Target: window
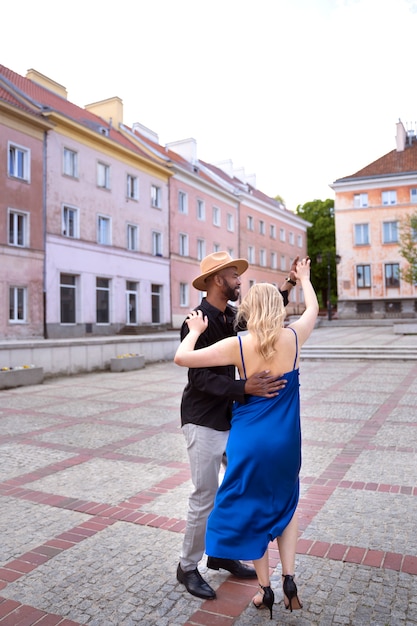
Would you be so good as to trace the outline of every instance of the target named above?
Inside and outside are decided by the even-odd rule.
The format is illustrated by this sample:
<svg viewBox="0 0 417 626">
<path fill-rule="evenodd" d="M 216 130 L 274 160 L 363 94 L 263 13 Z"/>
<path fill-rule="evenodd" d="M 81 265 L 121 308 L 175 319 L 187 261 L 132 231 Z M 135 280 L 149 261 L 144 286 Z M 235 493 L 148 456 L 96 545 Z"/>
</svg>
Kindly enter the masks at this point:
<svg viewBox="0 0 417 626">
<path fill-rule="evenodd" d="M 98 216 L 97 227 L 97 243 L 104 245 L 111 245 L 111 219 L 107 217 L 102 216 Z"/>
<path fill-rule="evenodd" d="M 189 287 L 187 283 L 180 283 L 180 306 L 183 307 L 188 307 L 189 305 Z"/>
<path fill-rule="evenodd" d="M 255 262 L 255 251 L 253 246 L 248 246 L 248 261 L 250 264 Z"/>
<path fill-rule="evenodd" d="M 233 214 L 228 213 L 227 216 L 227 230 L 230 232 L 234 232 L 234 218 Z"/>
<path fill-rule="evenodd" d="M 162 204 L 162 195 L 161 188 L 155 185 L 151 185 L 151 206 L 155 208 L 161 208 Z"/>
<path fill-rule="evenodd" d="M 358 288 L 371 288 L 371 269 L 370 265 L 356 265 L 356 282 Z"/>
<path fill-rule="evenodd" d="M 24 247 L 28 247 L 29 243 L 29 214 L 27 213 L 11 210 L 9 210 L 9 228 L 8 239 L 9 245 Z"/>
<path fill-rule="evenodd" d="M 160 323 L 161 319 L 160 311 L 161 305 L 161 291 L 162 289 L 160 285 L 152 284 L 151 287 L 151 301 L 152 319 L 152 323 Z"/>
<path fill-rule="evenodd" d="M 276 226 L 275 224 L 271 224 L 270 227 L 270 236 L 272 239 L 276 239 Z"/>
<path fill-rule="evenodd" d="M 383 222 L 383 243 L 398 243 L 398 221 L 392 221 L 390 222 Z"/>
<path fill-rule="evenodd" d="M 221 250 L 220 244 L 218 243 L 213 243 L 213 252 L 217 252 Z"/>
<path fill-rule="evenodd" d="M 260 249 L 259 254 L 259 265 L 265 267 L 267 263 L 266 262 L 266 250 L 264 249 Z"/>
<path fill-rule="evenodd" d="M 271 252 L 271 269 L 277 269 L 277 253 L 275 252 Z"/>
<path fill-rule="evenodd" d="M 395 205 L 397 202 L 396 192 L 395 190 L 391 190 L 389 191 L 383 191 L 382 194 L 382 204 L 385 205 Z"/>
<path fill-rule="evenodd" d="M 184 191 L 179 191 L 178 196 L 178 205 L 179 213 L 186 214 L 188 214 L 188 200 L 187 195 Z"/>
<path fill-rule="evenodd" d="M 137 177 L 130 174 L 127 174 L 127 182 L 126 180 L 127 188 L 127 198 L 135 200 L 138 200 L 139 196 L 139 182 Z"/>
<path fill-rule="evenodd" d="M 302 246 L 302 235 L 298 235 L 297 238 L 297 244 L 300 249 Z"/>
<path fill-rule="evenodd" d="M 290 245 L 294 245 L 294 233 L 290 231 L 289 234 L 289 241 Z"/>
<path fill-rule="evenodd" d="M 197 201 L 197 219 L 201 221 L 204 221 L 205 219 L 205 205 L 203 201 L 199 199 Z"/>
<path fill-rule="evenodd" d="M 286 240 L 285 232 L 284 228 L 280 228 L 280 240 L 281 242 L 285 242 Z"/>
<path fill-rule="evenodd" d="M 415 203 L 417 203 L 417 188 L 412 188 L 414 189 L 410 189 L 410 202 Z"/>
<path fill-rule="evenodd" d="M 98 187 L 106 189 L 110 189 L 110 166 L 100 162 L 97 162 L 97 183 Z"/>
<path fill-rule="evenodd" d="M 213 225 L 220 227 L 221 225 L 221 220 L 220 209 L 217 207 L 213 207 Z"/>
<path fill-rule="evenodd" d="M 9 287 L 9 321 L 12 323 L 23 323 L 27 321 L 27 291 L 26 287 Z"/>
<path fill-rule="evenodd" d="M 8 176 L 27 181 L 28 183 L 30 180 L 30 150 L 14 144 L 9 143 L 8 148 Z"/>
<path fill-rule="evenodd" d="M 67 237 L 74 238 L 79 238 L 79 222 L 78 224 L 79 213 L 77 208 L 67 206 L 63 206 L 62 213 L 62 235 Z"/>
<path fill-rule="evenodd" d="M 392 264 L 385 264 L 385 285 L 388 289 L 388 287 L 399 287 L 400 283 L 399 278 L 399 264 L 394 263 Z"/>
<path fill-rule="evenodd" d="M 265 222 L 262 220 L 260 220 L 259 223 L 259 232 L 261 235 L 265 235 Z"/>
<path fill-rule="evenodd" d="M 137 251 L 139 248 L 138 242 L 139 236 L 138 237 L 139 231 L 138 226 L 137 226 L 133 224 L 128 224 L 127 227 L 127 249 L 131 251 Z"/>
<path fill-rule="evenodd" d="M 252 231 L 254 230 L 254 221 L 252 216 L 247 216 L 247 230 Z"/>
<path fill-rule="evenodd" d="M 108 324 L 110 321 L 110 279 L 97 277 L 96 280 L 96 320 L 97 324 Z"/>
<path fill-rule="evenodd" d="M 280 262 L 280 270 L 282 271 L 286 271 L 286 259 L 285 255 L 281 255 Z"/>
<path fill-rule="evenodd" d="M 153 255 L 156 256 L 162 256 L 162 235 L 160 232 L 154 231 L 152 233 L 152 247 Z"/>
<path fill-rule="evenodd" d="M 354 208 L 363 208 L 368 206 L 368 193 L 360 193 L 354 195 Z"/>
<path fill-rule="evenodd" d="M 78 178 L 78 153 L 68 148 L 64 148 L 63 157 L 63 174 L 74 178 Z"/>
<path fill-rule="evenodd" d="M 179 252 L 180 256 L 188 256 L 189 254 L 189 244 L 188 235 L 180 232 L 179 237 Z"/>
<path fill-rule="evenodd" d="M 201 239 L 197 239 L 197 257 L 200 262 L 206 255 L 206 245 L 205 240 Z"/>
<path fill-rule="evenodd" d="M 132 281 L 126 281 L 126 321 L 127 325 L 136 325 L 138 320 L 137 314 L 138 308 L 138 302 L 137 283 Z"/>
<path fill-rule="evenodd" d="M 356 224 L 355 227 L 355 240 L 354 244 L 357 245 L 369 245 L 370 241 L 369 240 L 369 224 Z"/>
<path fill-rule="evenodd" d="M 76 324 L 76 276 L 68 274 L 60 274 L 60 318 L 61 324 Z"/>
</svg>

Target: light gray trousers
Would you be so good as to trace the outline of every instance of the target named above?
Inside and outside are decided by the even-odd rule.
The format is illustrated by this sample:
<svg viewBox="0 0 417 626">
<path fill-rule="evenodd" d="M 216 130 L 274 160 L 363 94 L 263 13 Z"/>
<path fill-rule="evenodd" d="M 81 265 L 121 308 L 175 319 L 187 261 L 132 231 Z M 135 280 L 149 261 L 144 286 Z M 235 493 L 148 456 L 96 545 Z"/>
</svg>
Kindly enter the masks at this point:
<svg viewBox="0 0 417 626">
<path fill-rule="evenodd" d="M 195 569 L 203 556 L 205 548 L 205 536 L 207 519 L 214 505 L 214 500 L 219 484 L 219 473 L 228 438 L 229 431 L 219 431 L 206 427 L 193 424 L 185 424 L 182 429 L 186 442 L 190 465 L 193 490 L 189 497 L 188 506 L 187 522 L 180 559 L 180 563 L 182 571 L 189 571 Z"/>
</svg>

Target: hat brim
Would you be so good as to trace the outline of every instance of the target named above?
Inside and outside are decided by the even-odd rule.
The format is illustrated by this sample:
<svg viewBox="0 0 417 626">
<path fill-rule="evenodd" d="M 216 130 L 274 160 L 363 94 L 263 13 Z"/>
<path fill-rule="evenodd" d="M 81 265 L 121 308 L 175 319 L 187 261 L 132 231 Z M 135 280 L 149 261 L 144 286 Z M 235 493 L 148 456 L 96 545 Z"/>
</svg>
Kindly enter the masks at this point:
<svg viewBox="0 0 417 626">
<path fill-rule="evenodd" d="M 202 291 L 206 291 L 207 288 L 206 283 L 206 279 L 210 276 L 217 273 L 226 268 L 231 267 L 236 267 L 239 275 L 243 274 L 247 270 L 249 265 L 247 260 L 243 259 L 235 259 L 218 267 L 217 268 L 199 276 L 193 280 L 192 285 L 198 290 Z"/>
</svg>

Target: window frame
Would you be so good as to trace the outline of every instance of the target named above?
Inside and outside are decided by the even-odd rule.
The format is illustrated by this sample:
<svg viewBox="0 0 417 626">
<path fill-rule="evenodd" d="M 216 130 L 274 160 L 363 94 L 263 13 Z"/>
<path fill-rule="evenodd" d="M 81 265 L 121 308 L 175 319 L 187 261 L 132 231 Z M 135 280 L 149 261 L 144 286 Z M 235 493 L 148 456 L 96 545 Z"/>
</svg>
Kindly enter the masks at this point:
<svg viewBox="0 0 417 626">
<path fill-rule="evenodd" d="M 151 184 L 151 207 L 154 208 L 161 209 L 162 207 L 162 189 L 159 185 Z"/>
<path fill-rule="evenodd" d="M 399 224 L 398 220 L 391 220 L 389 221 L 384 221 L 382 224 L 382 244 L 395 244 L 399 242 Z"/>
<path fill-rule="evenodd" d="M 98 326 L 109 325 L 111 322 L 111 304 L 110 300 L 111 292 L 111 279 L 106 277 L 96 276 L 96 323 Z M 102 315 L 103 309 L 99 308 L 100 303 L 99 300 L 103 296 L 105 296 L 102 301 L 107 305 L 104 309 L 104 313 L 106 314 L 106 321 L 100 320 L 99 322 L 100 312 Z M 107 285 L 100 285 L 98 281 L 106 281 Z"/>
<path fill-rule="evenodd" d="M 188 195 L 185 191 L 179 190 L 178 193 L 178 212 L 183 215 L 188 215 Z"/>
<path fill-rule="evenodd" d="M 163 254 L 162 237 L 162 233 L 159 231 L 153 230 L 152 233 L 152 252 L 153 256 L 163 257 Z"/>
<path fill-rule="evenodd" d="M 13 179 L 30 183 L 31 181 L 31 149 L 12 141 L 8 141 L 7 166 L 8 177 Z M 13 160 L 11 152 L 15 152 Z M 21 176 L 19 170 L 22 169 Z M 19 157 L 21 154 L 21 160 Z"/>
<path fill-rule="evenodd" d="M 221 227 L 221 212 L 219 207 L 213 205 L 212 210 L 212 221 L 213 225 L 217 227 Z"/>
<path fill-rule="evenodd" d="M 110 180 L 110 165 L 105 163 L 102 161 L 97 161 L 97 187 L 101 189 L 109 190 L 111 189 Z"/>
<path fill-rule="evenodd" d="M 399 263 L 384 263 L 384 283 L 386 289 L 393 288 L 400 288 L 400 267 Z M 388 268 L 391 270 L 388 273 Z"/>
<path fill-rule="evenodd" d="M 70 148 L 64 146 L 63 151 L 63 175 L 71 178 L 78 179 L 79 175 L 78 162 L 78 152 Z"/>
<path fill-rule="evenodd" d="M 179 255 L 183 257 L 188 257 L 189 255 L 189 237 L 187 233 L 180 232 L 179 235 Z"/>
<path fill-rule="evenodd" d="M 139 229 L 138 225 L 132 223 L 128 223 L 126 227 L 127 243 L 127 250 L 132 251 L 139 251 Z"/>
<path fill-rule="evenodd" d="M 371 288 L 371 264 L 357 264 L 355 268 L 356 278 L 356 285 L 358 289 L 367 289 Z"/>
<path fill-rule="evenodd" d="M 100 245 L 111 246 L 112 242 L 112 222 L 111 217 L 100 214 L 97 217 L 97 243 Z M 106 230 L 106 234 L 107 236 L 106 241 L 102 240 L 101 236 L 103 231 L 101 227 L 102 224 L 106 224 L 109 226 Z"/>
<path fill-rule="evenodd" d="M 79 208 L 66 204 L 62 204 L 62 223 L 61 232 L 62 236 L 73 239 L 80 239 L 79 216 Z M 71 212 L 73 215 L 72 223 L 73 221 L 72 232 L 75 234 L 69 234 L 65 231 L 71 230 L 70 222 L 72 221 L 67 219 L 66 218 L 65 214 Z"/>
<path fill-rule="evenodd" d="M 28 320 L 28 288 L 24 286 L 9 285 L 9 318 L 8 320 L 10 324 L 26 324 Z M 22 316 L 19 315 L 19 310 L 22 310 Z M 21 299 L 18 297 L 21 296 Z"/>
<path fill-rule="evenodd" d="M 133 174 L 127 173 L 126 176 L 126 197 L 130 200 L 139 201 L 139 178 Z"/>
<path fill-rule="evenodd" d="M 8 230 L 7 237 L 8 245 L 11 246 L 21 248 L 28 248 L 30 244 L 30 212 L 10 208 L 8 209 L 7 226 Z M 19 222 L 21 217 L 22 222 L 22 226 L 20 229 Z M 13 226 L 12 228 L 11 221 L 13 217 Z M 21 238 L 21 244 L 20 241 L 20 232 L 22 233 Z"/>
<path fill-rule="evenodd" d="M 196 209 L 197 213 L 197 219 L 200 221 L 205 221 L 206 219 L 205 207 L 205 203 L 202 199 L 197 199 Z"/>
<path fill-rule="evenodd" d="M 59 300 L 60 304 L 60 325 L 75 325 L 77 322 L 77 295 L 78 279 L 77 275 L 65 272 L 61 272 L 59 278 L 60 296 Z M 69 296 L 71 293 L 71 300 L 73 304 L 72 311 L 69 311 L 69 313 L 73 313 L 73 320 L 69 321 L 63 321 L 63 290 L 66 290 Z M 73 279 L 73 282 L 63 282 L 63 276 Z"/>
<path fill-rule="evenodd" d="M 179 287 L 179 299 L 180 307 L 189 307 L 189 285 L 188 283 L 180 282 Z"/>
<path fill-rule="evenodd" d="M 367 208 L 368 206 L 368 194 L 369 193 L 365 192 L 364 193 L 360 193 L 354 194 L 354 208 Z"/>
<path fill-rule="evenodd" d="M 369 223 L 360 223 L 358 224 L 354 224 L 354 246 L 365 246 L 370 245 L 370 232 Z M 366 234 L 366 237 L 363 236 Z"/>
<path fill-rule="evenodd" d="M 381 202 L 383 206 L 389 206 L 396 205 L 397 203 L 397 192 L 398 191 L 390 189 L 392 190 L 383 190 L 381 193 Z"/>
</svg>

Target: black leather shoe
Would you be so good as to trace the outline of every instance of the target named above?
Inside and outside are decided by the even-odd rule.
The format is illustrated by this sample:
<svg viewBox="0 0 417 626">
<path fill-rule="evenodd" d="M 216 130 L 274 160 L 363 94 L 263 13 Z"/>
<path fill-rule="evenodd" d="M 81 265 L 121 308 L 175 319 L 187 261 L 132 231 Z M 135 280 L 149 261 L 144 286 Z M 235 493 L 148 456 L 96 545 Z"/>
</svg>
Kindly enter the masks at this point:
<svg viewBox="0 0 417 626">
<path fill-rule="evenodd" d="M 202 577 L 197 568 L 188 572 L 184 572 L 178 563 L 177 574 L 177 580 L 184 585 L 189 593 L 197 597 L 209 600 L 216 598 L 216 593 L 212 588 Z"/>
<path fill-rule="evenodd" d="M 243 564 L 238 560 L 227 559 L 211 557 L 208 557 L 207 562 L 207 567 L 211 569 L 218 570 L 221 568 L 227 570 L 233 575 L 238 578 L 244 579 L 255 578 L 257 577 L 255 569 Z"/>
</svg>

